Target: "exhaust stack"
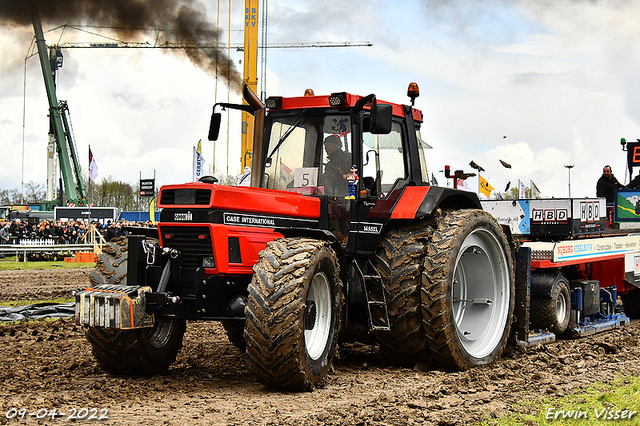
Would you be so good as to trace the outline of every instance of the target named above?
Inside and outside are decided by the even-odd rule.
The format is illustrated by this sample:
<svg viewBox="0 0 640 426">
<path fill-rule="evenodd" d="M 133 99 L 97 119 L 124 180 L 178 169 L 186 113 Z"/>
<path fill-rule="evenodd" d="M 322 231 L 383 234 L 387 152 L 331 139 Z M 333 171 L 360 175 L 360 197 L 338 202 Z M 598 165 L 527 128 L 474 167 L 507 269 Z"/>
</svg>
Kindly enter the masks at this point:
<svg viewBox="0 0 640 426">
<path fill-rule="evenodd" d="M 250 187 L 260 187 L 262 177 L 264 173 L 263 163 L 262 165 L 263 153 L 264 123 L 265 119 L 265 106 L 254 92 L 245 84 L 243 88 L 243 96 L 245 100 L 254 111 L 254 131 L 251 166 L 251 178 Z"/>
</svg>

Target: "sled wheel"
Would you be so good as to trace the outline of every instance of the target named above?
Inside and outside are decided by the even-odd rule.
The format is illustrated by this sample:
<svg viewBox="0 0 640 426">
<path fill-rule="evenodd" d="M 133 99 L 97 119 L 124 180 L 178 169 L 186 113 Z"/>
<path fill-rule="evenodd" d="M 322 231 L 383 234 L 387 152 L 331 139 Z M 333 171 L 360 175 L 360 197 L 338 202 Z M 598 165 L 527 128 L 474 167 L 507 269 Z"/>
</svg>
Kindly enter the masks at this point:
<svg viewBox="0 0 640 426">
<path fill-rule="evenodd" d="M 254 373 L 260 382 L 270 387 L 297 390 L 311 390 L 326 377 L 337 348 L 337 339 L 340 327 L 342 303 L 341 281 L 339 277 L 339 265 L 335 254 L 327 242 L 305 238 L 286 238 L 269 242 L 254 269 L 254 275 L 250 285 L 247 305 L 245 309 L 246 321 L 245 333 L 246 351 Z"/>
<path fill-rule="evenodd" d="M 558 336 L 565 332 L 568 326 L 570 319 L 571 301 L 568 281 L 561 273 L 557 273 L 552 278 L 552 293 L 550 297 L 532 297 L 530 304 L 530 308 L 531 324 L 532 328 L 537 328 L 546 329 Z"/>
<path fill-rule="evenodd" d="M 500 356 L 507 342 L 514 304 L 514 276 L 508 244 L 501 228 L 492 216 L 482 210 L 460 210 L 447 212 L 438 219 L 425 259 L 425 271 L 422 289 L 423 326 L 434 361 L 448 370 L 463 370 L 474 366 L 491 363 Z"/>
</svg>

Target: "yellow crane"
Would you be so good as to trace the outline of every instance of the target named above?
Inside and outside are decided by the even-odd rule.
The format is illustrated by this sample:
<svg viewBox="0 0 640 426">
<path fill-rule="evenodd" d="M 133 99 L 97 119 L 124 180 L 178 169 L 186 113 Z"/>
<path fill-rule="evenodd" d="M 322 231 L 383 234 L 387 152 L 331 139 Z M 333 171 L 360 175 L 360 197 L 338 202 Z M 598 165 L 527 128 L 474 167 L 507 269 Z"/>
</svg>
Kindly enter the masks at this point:
<svg viewBox="0 0 640 426">
<path fill-rule="evenodd" d="M 244 82 L 254 93 L 258 93 L 257 86 L 258 80 L 257 76 L 258 44 L 258 6 L 259 0 L 245 0 L 244 39 L 244 73 L 243 71 Z M 248 113 L 242 110 L 241 149 L 241 170 L 251 164 L 252 148 L 252 139 L 254 124 L 253 117 Z M 242 103 L 248 105 L 244 98 Z"/>
</svg>

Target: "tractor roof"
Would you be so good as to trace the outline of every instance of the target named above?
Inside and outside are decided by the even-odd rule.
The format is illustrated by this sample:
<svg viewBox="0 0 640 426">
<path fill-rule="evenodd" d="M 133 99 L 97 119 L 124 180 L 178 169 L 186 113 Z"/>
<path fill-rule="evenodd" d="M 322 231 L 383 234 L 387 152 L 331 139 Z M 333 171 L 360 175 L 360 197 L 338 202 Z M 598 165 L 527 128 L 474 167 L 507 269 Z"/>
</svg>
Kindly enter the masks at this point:
<svg viewBox="0 0 640 426">
<path fill-rule="evenodd" d="M 353 108 L 358 100 L 364 97 L 344 92 L 337 92 L 330 95 L 318 96 L 280 97 L 271 97 L 267 99 L 266 106 L 269 111 L 293 110 L 297 109 L 314 108 L 334 108 L 338 109 L 349 108 Z M 402 105 L 384 101 L 378 99 L 376 102 L 393 105 L 393 116 L 404 117 L 404 109 Z M 415 121 L 422 122 L 422 111 L 413 108 L 413 118 Z M 365 109 L 370 108 L 365 105 Z"/>
</svg>

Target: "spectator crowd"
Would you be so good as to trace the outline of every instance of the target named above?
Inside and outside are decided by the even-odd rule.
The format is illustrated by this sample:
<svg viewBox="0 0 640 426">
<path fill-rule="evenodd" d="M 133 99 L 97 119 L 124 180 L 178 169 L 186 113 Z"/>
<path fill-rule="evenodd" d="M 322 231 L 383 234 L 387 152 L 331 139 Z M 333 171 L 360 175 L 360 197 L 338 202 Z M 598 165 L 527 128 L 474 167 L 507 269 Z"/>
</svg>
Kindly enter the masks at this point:
<svg viewBox="0 0 640 426">
<path fill-rule="evenodd" d="M 89 222 L 81 219 L 76 220 L 72 219 L 67 221 L 55 220 L 43 220 L 38 223 L 29 223 L 25 220 L 19 219 L 6 220 L 0 221 L 0 244 L 20 244 L 20 241 L 29 240 L 51 241 L 55 244 L 79 244 L 85 242 L 85 236 L 89 231 L 91 225 L 93 225 L 107 242 L 117 237 L 127 235 L 123 228 L 127 226 L 137 226 L 150 227 L 155 226 L 149 221 L 139 223 L 125 220 L 113 221 L 108 221 L 103 224 L 98 221 L 93 221 Z"/>
</svg>

